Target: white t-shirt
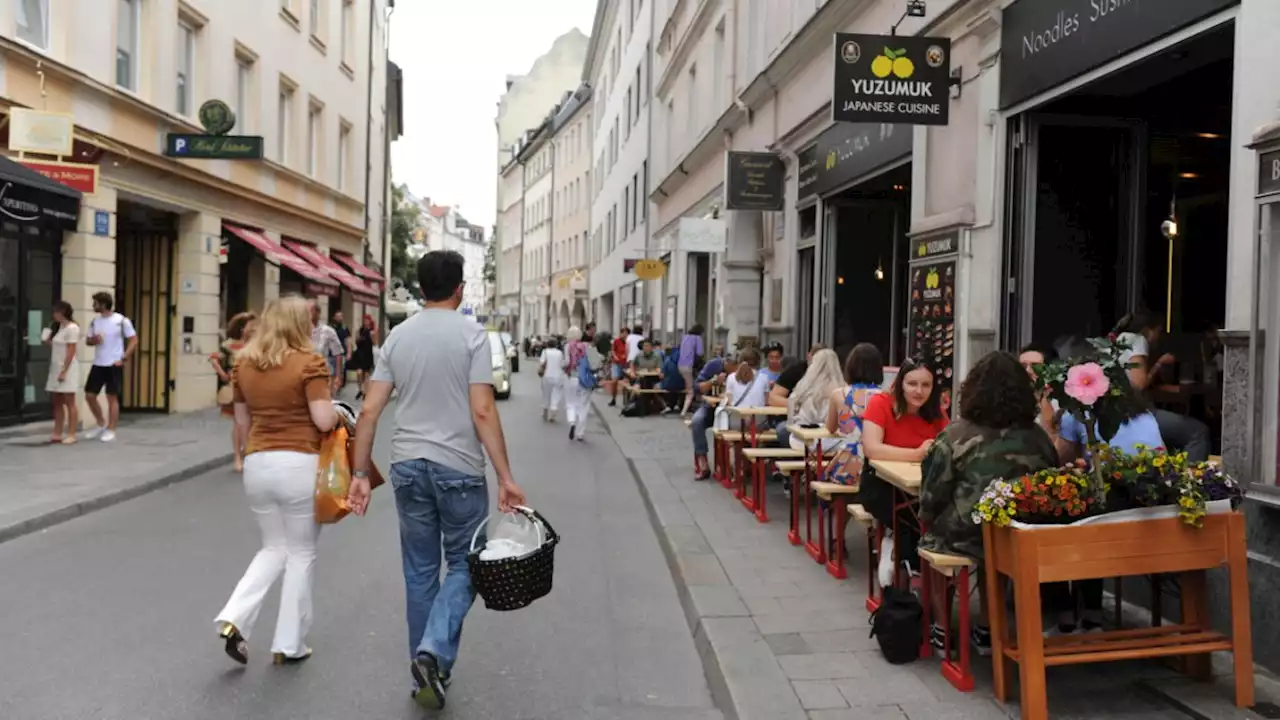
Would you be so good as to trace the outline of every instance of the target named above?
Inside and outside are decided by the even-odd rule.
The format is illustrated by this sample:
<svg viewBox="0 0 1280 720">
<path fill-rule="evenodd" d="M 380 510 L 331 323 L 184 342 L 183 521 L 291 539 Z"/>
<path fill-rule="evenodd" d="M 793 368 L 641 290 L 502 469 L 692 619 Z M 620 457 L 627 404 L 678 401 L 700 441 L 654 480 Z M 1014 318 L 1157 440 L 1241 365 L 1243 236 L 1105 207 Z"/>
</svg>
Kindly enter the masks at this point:
<svg viewBox="0 0 1280 720">
<path fill-rule="evenodd" d="M 1148 356 L 1150 352 L 1148 343 L 1145 337 L 1138 333 L 1126 332 L 1118 335 L 1117 341 L 1127 343 L 1130 347 L 1121 356 L 1121 362 L 1127 364 L 1136 356 Z"/>
<path fill-rule="evenodd" d="M 121 314 L 114 312 L 108 316 L 97 315 L 90 322 L 86 335 L 99 337 L 102 341 L 95 346 L 93 366 L 108 367 L 123 360 L 126 340 L 137 335 L 130 320 Z"/>
<path fill-rule="evenodd" d="M 765 407 L 769 385 L 767 377 L 757 371 L 751 383 L 744 384 L 739 382 L 735 374 L 729 375 L 725 382 L 727 396 L 725 403 L 727 407 Z"/>
<path fill-rule="evenodd" d="M 564 353 L 560 349 L 554 348 L 549 348 L 542 350 L 539 360 L 541 364 L 545 366 L 543 378 L 563 378 L 565 374 L 564 364 L 565 360 Z"/>
<path fill-rule="evenodd" d="M 645 340 L 644 336 L 638 333 L 630 333 L 626 339 L 627 346 L 628 350 L 627 355 L 627 363 L 631 364 L 640 353 L 640 349 L 641 343 Z"/>
</svg>

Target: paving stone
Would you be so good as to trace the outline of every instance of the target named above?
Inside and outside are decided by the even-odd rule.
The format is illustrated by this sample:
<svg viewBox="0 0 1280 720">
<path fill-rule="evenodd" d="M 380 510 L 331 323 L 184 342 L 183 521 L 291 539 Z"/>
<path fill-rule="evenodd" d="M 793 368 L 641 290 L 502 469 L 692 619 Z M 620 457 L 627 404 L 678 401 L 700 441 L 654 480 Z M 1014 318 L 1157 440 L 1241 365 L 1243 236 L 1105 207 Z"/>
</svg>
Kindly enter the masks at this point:
<svg viewBox="0 0 1280 720">
<path fill-rule="evenodd" d="M 975 702 L 971 704 L 958 705 L 945 702 L 925 702 L 903 703 L 899 707 L 909 720 L 1008 720 L 1009 716 L 1002 708 L 989 698 L 975 698 Z"/>
<path fill-rule="evenodd" d="M 917 702 L 922 698 L 937 700 L 927 686 L 909 672 L 895 675 L 878 674 L 838 681 L 837 685 L 851 707 L 862 707 Z"/>
<path fill-rule="evenodd" d="M 807 710 L 848 708 L 848 704 L 834 683 L 825 681 L 798 680 L 793 682 L 793 686 L 802 706 Z"/>
<path fill-rule="evenodd" d="M 699 631 L 704 635 L 718 661 L 719 668 L 740 720 L 797 720 L 807 717 L 795 692 L 766 643 L 748 618 L 710 618 L 702 621 Z"/>
<path fill-rule="evenodd" d="M 707 586 L 691 584 L 688 588 L 691 600 L 699 617 L 705 618 L 714 617 L 744 617 L 750 614 L 733 587 L 724 585 Z"/>
<path fill-rule="evenodd" d="M 676 555 L 676 561 L 684 583 L 691 586 L 696 585 L 730 585 L 729 581 L 715 556 L 707 554 Z"/>
<path fill-rule="evenodd" d="M 775 656 L 796 655 L 807 655 L 815 652 L 809 645 L 801 634 L 795 633 L 777 633 L 763 636 Z"/>
<path fill-rule="evenodd" d="M 820 632 L 808 632 L 800 633 L 806 644 L 815 652 L 851 652 L 869 650 L 874 650 L 878 648 L 877 640 L 869 635 L 869 626 L 865 628 Z"/>
<path fill-rule="evenodd" d="M 868 670 L 858 661 L 855 655 L 848 653 L 832 653 L 828 654 L 791 655 L 779 657 L 779 662 L 787 676 L 794 680 L 829 680 L 866 677 Z"/>
<path fill-rule="evenodd" d="M 854 709 L 814 710 L 809 713 L 810 720 L 903 720 L 907 717 L 896 705 L 876 707 L 861 707 Z"/>
<path fill-rule="evenodd" d="M 826 630 L 848 630 L 858 627 L 866 627 L 866 619 L 853 614 L 825 613 L 813 613 L 805 614 L 787 612 L 780 614 L 753 616 L 762 634 L 786 632 L 820 632 Z"/>
</svg>

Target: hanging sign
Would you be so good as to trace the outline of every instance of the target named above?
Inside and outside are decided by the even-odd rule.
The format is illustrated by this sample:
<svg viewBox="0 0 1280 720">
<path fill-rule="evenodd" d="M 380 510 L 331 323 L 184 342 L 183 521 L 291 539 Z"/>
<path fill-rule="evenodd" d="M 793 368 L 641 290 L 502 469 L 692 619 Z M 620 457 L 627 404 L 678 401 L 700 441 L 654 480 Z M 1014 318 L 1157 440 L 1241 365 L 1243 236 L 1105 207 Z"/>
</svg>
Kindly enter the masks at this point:
<svg viewBox="0 0 1280 720">
<path fill-rule="evenodd" d="M 1258 196 L 1268 195 L 1274 193 L 1280 192 L 1280 150 L 1275 150 L 1259 154 Z"/>
<path fill-rule="evenodd" d="M 647 281 L 656 280 L 662 278 L 666 271 L 666 266 L 661 259 L 641 259 L 635 261 L 631 270 L 638 279 Z"/>
<path fill-rule="evenodd" d="M 18 152 L 28 152 L 59 156 L 68 156 L 73 154 L 74 134 L 74 120 L 72 114 L 47 112 L 15 107 L 9 110 L 9 149 Z"/>
<path fill-rule="evenodd" d="M 569 280 L 569 286 L 572 291 L 586 291 L 588 288 L 588 280 L 581 270 L 575 270 Z"/>
<path fill-rule="evenodd" d="M 744 152 L 728 151 L 726 155 L 725 188 L 725 208 L 732 210 L 781 211 L 785 204 L 786 169 L 782 159 L 778 154 L 763 152 Z"/>
<path fill-rule="evenodd" d="M 945 235 L 918 239 L 914 240 L 915 251 L 910 259 L 912 261 L 931 259 L 941 256 L 954 254 L 958 252 L 958 236 L 953 233 Z"/>
<path fill-rule="evenodd" d="M 56 182 L 60 183 L 86 194 L 96 194 L 98 182 L 98 165 L 49 161 L 36 161 L 22 158 L 17 161 Z"/>
<path fill-rule="evenodd" d="M 950 40 L 946 38 L 836 33 L 834 47 L 834 88 L 832 98 L 832 120 L 839 122 L 875 122 L 923 125 L 947 125 L 949 117 L 950 57 Z"/>
<path fill-rule="evenodd" d="M 190 134 L 170 133 L 166 135 L 165 155 L 169 157 L 196 159 L 251 160 L 264 158 L 264 139 L 260 136 L 240 136 L 227 134 L 234 128 L 236 121 L 235 114 L 225 102 L 216 99 L 207 101 L 200 107 L 198 117 L 207 134 Z"/>
</svg>

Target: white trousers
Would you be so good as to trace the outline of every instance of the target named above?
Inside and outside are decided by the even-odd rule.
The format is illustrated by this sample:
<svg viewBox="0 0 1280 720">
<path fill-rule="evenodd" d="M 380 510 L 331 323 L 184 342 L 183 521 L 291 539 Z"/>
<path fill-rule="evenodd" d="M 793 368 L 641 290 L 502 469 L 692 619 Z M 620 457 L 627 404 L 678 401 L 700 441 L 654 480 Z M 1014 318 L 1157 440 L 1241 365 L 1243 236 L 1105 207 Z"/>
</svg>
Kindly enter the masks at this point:
<svg viewBox="0 0 1280 720">
<path fill-rule="evenodd" d="M 576 376 L 568 376 L 563 383 L 566 397 L 566 414 L 568 422 L 574 427 L 576 436 L 580 439 L 584 437 L 586 423 L 590 412 L 590 389 L 585 389 L 581 387 Z"/>
<path fill-rule="evenodd" d="M 554 377 L 542 377 L 543 404 L 543 408 L 548 411 L 554 416 L 558 411 L 561 404 L 565 388 L 565 380 L 564 376 L 558 376 Z"/>
<path fill-rule="evenodd" d="M 223 609 L 216 615 L 215 624 L 232 623 L 247 640 L 250 636 L 266 594 L 280 576 L 284 575 L 275 634 L 271 651 L 293 657 L 306 654 L 305 642 L 312 616 L 312 591 L 319 525 L 315 520 L 314 507 L 315 478 L 318 466 L 318 455 L 287 451 L 269 451 L 250 454 L 245 458 L 244 483 L 249 504 L 259 523 L 263 546 L 254 558 Z"/>
</svg>

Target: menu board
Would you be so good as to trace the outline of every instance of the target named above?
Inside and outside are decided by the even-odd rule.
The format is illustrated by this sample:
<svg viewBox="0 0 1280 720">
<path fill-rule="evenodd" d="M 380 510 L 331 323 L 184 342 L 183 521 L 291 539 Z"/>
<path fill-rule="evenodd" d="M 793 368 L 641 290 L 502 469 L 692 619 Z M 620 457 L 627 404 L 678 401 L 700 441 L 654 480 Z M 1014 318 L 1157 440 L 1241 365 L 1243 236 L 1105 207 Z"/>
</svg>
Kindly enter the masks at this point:
<svg viewBox="0 0 1280 720">
<path fill-rule="evenodd" d="M 908 353 L 910 357 L 931 367 L 935 371 L 937 386 L 943 390 L 951 390 L 954 372 L 955 328 L 955 288 L 957 260 L 953 258 L 914 263 L 910 266 L 909 341 Z"/>
</svg>

